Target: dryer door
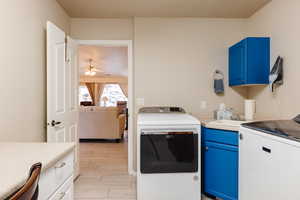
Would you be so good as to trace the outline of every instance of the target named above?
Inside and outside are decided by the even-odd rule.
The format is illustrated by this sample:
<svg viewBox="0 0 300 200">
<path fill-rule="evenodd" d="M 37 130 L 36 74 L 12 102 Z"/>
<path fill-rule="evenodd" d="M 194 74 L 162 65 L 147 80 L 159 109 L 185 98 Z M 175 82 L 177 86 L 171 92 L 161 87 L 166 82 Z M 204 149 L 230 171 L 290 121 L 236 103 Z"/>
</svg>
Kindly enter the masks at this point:
<svg viewBox="0 0 300 200">
<path fill-rule="evenodd" d="M 141 168 L 141 173 L 147 174 L 156 173 L 179 173 L 198 172 L 198 156 L 199 146 L 198 135 L 193 132 L 173 131 L 171 132 L 155 132 L 147 133 L 143 132 L 141 136 L 141 148 L 140 152 Z"/>
</svg>

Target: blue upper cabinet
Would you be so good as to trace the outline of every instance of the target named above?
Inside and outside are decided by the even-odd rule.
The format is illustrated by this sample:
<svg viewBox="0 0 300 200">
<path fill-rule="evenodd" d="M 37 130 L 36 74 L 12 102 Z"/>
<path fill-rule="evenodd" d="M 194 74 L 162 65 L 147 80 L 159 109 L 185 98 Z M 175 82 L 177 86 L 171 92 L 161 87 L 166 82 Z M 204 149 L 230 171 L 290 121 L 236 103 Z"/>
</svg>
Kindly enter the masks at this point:
<svg viewBox="0 0 300 200">
<path fill-rule="evenodd" d="M 270 38 L 262 37 L 250 37 L 243 40 L 229 48 L 229 85 L 232 86 L 252 85 L 259 84 L 269 84 L 270 60 Z"/>
</svg>

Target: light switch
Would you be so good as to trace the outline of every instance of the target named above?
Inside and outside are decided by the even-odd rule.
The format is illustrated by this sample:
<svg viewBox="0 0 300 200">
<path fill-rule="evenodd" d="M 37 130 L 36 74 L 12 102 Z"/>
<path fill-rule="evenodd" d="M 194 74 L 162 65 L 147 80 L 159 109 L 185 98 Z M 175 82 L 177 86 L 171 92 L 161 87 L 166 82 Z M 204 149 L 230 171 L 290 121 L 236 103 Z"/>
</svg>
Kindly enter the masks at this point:
<svg viewBox="0 0 300 200">
<path fill-rule="evenodd" d="M 205 101 L 201 101 L 200 106 L 202 110 L 203 110 L 207 108 L 207 102 Z"/>
</svg>

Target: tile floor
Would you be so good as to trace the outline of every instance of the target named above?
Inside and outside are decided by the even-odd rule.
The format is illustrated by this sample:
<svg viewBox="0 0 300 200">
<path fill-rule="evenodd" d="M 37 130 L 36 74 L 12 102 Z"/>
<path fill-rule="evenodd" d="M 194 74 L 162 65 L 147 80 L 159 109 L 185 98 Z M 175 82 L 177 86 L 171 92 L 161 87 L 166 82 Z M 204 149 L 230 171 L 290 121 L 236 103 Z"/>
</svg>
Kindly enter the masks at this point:
<svg viewBox="0 0 300 200">
<path fill-rule="evenodd" d="M 80 143 L 80 158 L 81 176 L 75 181 L 75 200 L 93 200 L 97 199 L 102 200 L 136 200 L 136 182 L 135 177 L 129 176 L 127 172 L 127 143 Z M 204 198 L 201 200 L 209 200 L 208 198 Z"/>
<path fill-rule="evenodd" d="M 104 200 L 136 200 L 136 184 L 135 177 L 129 176 L 127 170 L 127 143 L 80 143 L 80 158 L 81 176 L 75 181 L 75 200 L 91 200 L 95 199 Z"/>
</svg>

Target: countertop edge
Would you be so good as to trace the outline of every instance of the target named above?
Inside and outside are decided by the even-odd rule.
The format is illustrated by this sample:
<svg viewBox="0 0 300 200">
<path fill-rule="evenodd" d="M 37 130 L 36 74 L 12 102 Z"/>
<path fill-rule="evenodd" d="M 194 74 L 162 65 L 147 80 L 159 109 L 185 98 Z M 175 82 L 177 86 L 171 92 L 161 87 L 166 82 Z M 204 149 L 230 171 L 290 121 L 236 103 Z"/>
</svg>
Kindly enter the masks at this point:
<svg viewBox="0 0 300 200">
<path fill-rule="evenodd" d="M 240 126 L 239 127 L 235 126 L 225 125 L 227 124 L 214 125 L 208 123 L 214 121 L 215 121 L 217 120 L 209 119 L 203 119 L 205 120 L 200 120 L 201 122 L 201 126 L 205 127 L 206 128 L 221 130 L 225 130 L 230 131 L 239 132 Z"/>
<path fill-rule="evenodd" d="M 201 124 L 203 127 L 212 129 L 223 130 L 230 131 L 239 132 L 240 128 L 241 127 L 235 127 L 224 125 L 216 126 L 218 125 L 211 125 Z"/>
<path fill-rule="evenodd" d="M 69 146 L 64 150 L 57 156 L 49 162 L 42 166 L 41 174 L 42 173 L 46 171 L 53 166 L 60 160 L 72 152 L 75 148 L 75 143 L 68 143 Z M 22 177 L 24 178 L 20 178 L 20 180 L 14 184 L 15 185 L 7 189 L 7 191 L 0 194 L 0 200 L 8 198 L 9 196 L 22 187 L 25 183 L 28 177 Z"/>
<path fill-rule="evenodd" d="M 41 173 L 42 173 L 51 167 L 60 160 L 72 152 L 75 148 L 75 144 L 74 144 L 69 147 L 57 157 L 50 162 L 46 165 L 44 166 L 46 167 L 42 167 L 42 169 Z"/>
</svg>

